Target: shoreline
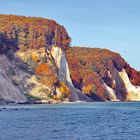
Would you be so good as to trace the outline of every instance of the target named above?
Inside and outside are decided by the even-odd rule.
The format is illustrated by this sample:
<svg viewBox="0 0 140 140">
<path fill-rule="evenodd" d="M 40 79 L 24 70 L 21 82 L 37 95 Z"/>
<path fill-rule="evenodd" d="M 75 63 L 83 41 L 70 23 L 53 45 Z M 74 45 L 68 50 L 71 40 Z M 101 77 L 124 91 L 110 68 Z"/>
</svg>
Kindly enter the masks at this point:
<svg viewBox="0 0 140 140">
<path fill-rule="evenodd" d="M 81 104 L 85 104 L 100 103 L 135 103 L 140 102 L 140 100 L 135 101 L 137 100 L 133 101 L 101 101 L 87 102 L 83 101 L 71 102 L 64 102 L 66 101 L 62 102 L 52 102 L 54 103 L 50 102 L 52 103 L 48 102 L 49 103 L 45 102 L 47 103 L 39 102 L 31 103 L 33 102 L 25 103 L 6 103 L 0 104 L 0 106 L 8 105 L 6 106 L 11 105 L 54 105 L 58 104 L 59 105 L 64 104 L 68 105 L 67 104 L 71 105 L 69 104 L 78 104 L 76 105 Z"/>
</svg>

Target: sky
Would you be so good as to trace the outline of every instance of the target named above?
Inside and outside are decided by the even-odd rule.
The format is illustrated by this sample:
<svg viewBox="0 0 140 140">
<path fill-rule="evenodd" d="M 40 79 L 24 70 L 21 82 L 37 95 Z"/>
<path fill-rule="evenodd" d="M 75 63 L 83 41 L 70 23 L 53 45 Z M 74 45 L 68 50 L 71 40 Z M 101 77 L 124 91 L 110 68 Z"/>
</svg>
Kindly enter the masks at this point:
<svg viewBox="0 0 140 140">
<path fill-rule="evenodd" d="M 92 47 L 105 48 L 115 51 L 121 54 L 131 66 L 140 71 L 140 11 L 140 0 L 0 0 L 0 14 L 12 14 L 30 16 L 42 17 L 51 19 L 55 20 L 60 24 L 64 26 L 72 39 L 72 46 Z"/>
</svg>

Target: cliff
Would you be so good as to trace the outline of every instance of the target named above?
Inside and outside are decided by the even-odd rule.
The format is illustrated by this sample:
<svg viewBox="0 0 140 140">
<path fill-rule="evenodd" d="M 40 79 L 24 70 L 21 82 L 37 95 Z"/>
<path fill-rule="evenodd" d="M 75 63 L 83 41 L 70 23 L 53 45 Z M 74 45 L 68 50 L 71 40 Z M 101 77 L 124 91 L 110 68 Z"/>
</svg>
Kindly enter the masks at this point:
<svg viewBox="0 0 140 140">
<path fill-rule="evenodd" d="M 5 57 L 2 61 L 4 64 L 3 70 L 6 76 L 5 79 L 7 84 L 9 79 L 11 82 L 11 86 L 10 86 L 8 85 L 2 88 L 0 94 L 5 95 L 2 99 L 7 102 L 33 102 L 40 103 L 40 102 L 44 103 L 68 101 L 90 101 L 92 100 L 74 87 L 71 81 L 69 70 L 67 62 L 65 55 L 65 50 L 69 47 L 70 43 L 70 38 L 67 33 L 64 27 L 56 23 L 55 21 L 47 19 L 20 16 L 10 15 L 0 15 L 0 57 Z M 11 98 L 14 93 L 19 99 L 19 100 Z M 13 91 L 11 88 L 13 85 Z M 8 93 L 6 92 L 10 89 Z"/>
<path fill-rule="evenodd" d="M 52 20 L 40 18 L 29 17 L 10 15 L 0 15 L 0 102 L 2 103 L 6 102 L 19 103 L 46 103 L 69 102 L 76 102 L 83 101 L 87 102 L 98 101 L 115 101 L 136 100 L 140 100 L 139 91 L 140 93 L 140 73 L 130 67 L 120 55 L 105 49 L 89 48 L 70 47 L 70 38 L 64 27 Z"/>
<path fill-rule="evenodd" d="M 72 81 L 75 87 L 77 88 L 91 98 L 96 101 L 98 100 L 101 101 L 105 101 L 109 100 L 114 101 L 137 100 L 140 100 L 139 96 L 140 92 L 140 80 L 139 82 L 140 77 L 140 73 L 135 70 L 135 69 L 131 68 L 129 64 L 118 54 L 114 52 L 107 50 L 108 49 L 91 48 L 69 47 L 66 54 L 67 54 L 67 58 L 70 70 Z"/>
</svg>

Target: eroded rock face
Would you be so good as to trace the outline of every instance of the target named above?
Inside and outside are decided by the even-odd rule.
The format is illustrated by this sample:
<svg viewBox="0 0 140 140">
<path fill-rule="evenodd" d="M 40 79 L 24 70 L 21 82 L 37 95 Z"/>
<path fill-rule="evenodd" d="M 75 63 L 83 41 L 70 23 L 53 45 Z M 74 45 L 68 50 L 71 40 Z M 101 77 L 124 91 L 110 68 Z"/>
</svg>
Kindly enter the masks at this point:
<svg viewBox="0 0 140 140">
<path fill-rule="evenodd" d="M 98 89 L 94 90 L 95 93 L 92 96 L 92 97 L 86 94 L 81 90 L 75 87 L 75 86 L 72 81 L 71 76 L 71 75 L 65 54 L 65 52 L 62 48 L 53 46 L 51 50 L 52 51 L 47 50 L 47 56 L 46 56 L 46 52 L 41 50 L 42 53 L 36 51 L 36 55 L 38 55 L 38 57 L 47 57 L 49 59 L 46 61 L 55 61 L 50 65 L 54 64 L 57 69 L 57 72 L 54 74 L 58 76 L 58 81 L 63 82 L 68 86 L 70 90 L 70 94 L 68 97 L 69 101 L 74 102 L 84 101 L 86 102 L 97 101 L 97 98 L 92 98 L 94 97 L 98 97 L 102 101 L 123 101 L 127 100 L 136 101 L 140 100 L 140 87 L 132 84 L 128 75 L 125 69 L 125 68 L 120 69 L 120 70 L 115 67 L 114 65 L 109 69 L 108 70 L 106 74 L 108 77 L 108 79 L 103 78 L 99 83 L 103 91 L 98 95 L 95 91 L 100 90 Z M 57 87 L 53 89 L 49 86 L 38 81 L 37 78 L 34 73 L 31 74 L 28 70 L 20 68 L 17 65 L 17 61 L 15 61 L 17 58 L 15 60 L 11 60 L 4 55 L 0 55 L 0 102 L 14 102 L 18 103 L 23 102 L 27 102 L 25 95 L 28 94 L 41 99 L 40 102 L 45 103 L 50 101 L 53 102 L 53 99 L 48 98 L 47 92 L 54 92 L 51 90 L 55 90 L 55 91 L 57 95 L 61 95 L 61 93 L 59 89 L 59 87 Z M 26 53 L 21 52 L 17 52 L 16 57 L 24 59 L 26 55 Z M 35 56 L 35 50 L 30 50 L 31 51 Z M 92 82 L 92 78 L 92 74 L 90 79 Z M 22 65 L 22 59 L 21 61 L 20 59 L 21 63 Z M 85 75 L 83 76 L 87 76 L 89 75 Z M 19 64 L 19 59 L 18 62 Z"/>
<path fill-rule="evenodd" d="M 116 99 L 114 98 L 116 100 L 122 100 L 120 101 L 129 100 L 135 101 L 136 100 L 140 100 L 140 87 L 138 86 L 134 86 L 131 82 L 129 78 L 127 73 L 126 72 L 124 68 L 120 71 L 118 71 L 115 67 L 112 72 L 111 77 L 114 81 L 115 85 L 114 83 L 114 89 L 110 88 L 112 87 L 106 87 L 110 90 L 108 90 L 110 94 L 111 93 L 116 96 Z"/>
<path fill-rule="evenodd" d="M 73 102 L 80 101 L 93 101 L 90 98 L 85 95 L 79 90 L 74 87 L 70 77 L 70 74 L 68 65 L 65 55 L 65 53 L 61 48 L 57 47 L 53 47 L 51 53 L 55 61 L 56 65 L 58 68 L 58 74 L 59 80 L 65 82 L 70 89 L 71 91 L 71 93 L 69 97 L 69 100 Z"/>
<path fill-rule="evenodd" d="M 103 84 L 106 91 L 106 93 L 110 101 L 119 101 L 116 96 L 116 95 L 115 91 L 111 88 L 105 83 Z"/>
<path fill-rule="evenodd" d="M 45 103 L 50 102 L 54 102 L 53 98 L 49 98 L 48 93 L 52 93 L 54 96 L 54 91 L 59 97 L 62 94 L 58 85 L 54 89 L 50 86 L 45 83 L 38 81 L 37 77 L 34 72 L 30 72 L 28 68 L 24 67 L 24 69 L 22 68 L 24 63 L 24 59 L 27 54 L 33 54 L 36 64 L 39 63 L 37 58 L 47 58 L 47 63 L 51 65 L 50 70 L 53 64 L 53 68 L 57 69 L 54 73 L 58 79 L 59 83 L 63 82 L 70 89 L 70 93 L 68 97 L 68 101 L 75 102 L 83 101 L 87 102 L 96 101 L 123 101 L 127 100 L 136 101 L 140 100 L 140 87 L 133 85 L 127 73 L 125 68 L 121 67 L 120 69 L 114 65 L 113 60 L 109 61 L 111 67 L 108 67 L 106 73 L 102 73 L 95 77 L 90 70 L 89 73 L 83 74 L 83 78 L 85 78 L 82 83 L 86 90 L 76 88 L 72 81 L 70 72 L 65 52 L 61 47 L 52 46 L 52 50 L 48 50 L 42 49 L 37 51 L 35 50 L 30 50 L 27 52 L 17 52 L 15 56 L 17 57 L 13 60 L 11 60 L 4 55 L 0 55 L 0 102 L 14 102 L 18 103 L 22 102 L 26 102 L 28 101 L 25 95 L 29 95 L 40 99 L 40 102 Z M 94 83 L 94 78 L 97 83 L 93 86 L 88 86 L 95 89 L 89 89 L 84 85 L 86 80 L 90 84 Z M 82 61 L 79 62 L 84 66 L 86 62 Z M 34 70 L 28 64 L 27 67 L 29 66 L 30 70 Z M 87 94 L 85 94 L 85 91 L 90 92 Z M 98 74 L 95 71 L 94 74 Z M 98 88 L 94 88 L 97 86 L 99 86 Z M 18 66 L 20 62 L 20 67 Z M 97 70 L 99 67 L 97 65 Z M 34 97 L 32 100 L 34 101 Z M 92 94 L 92 96 L 89 95 Z"/>
<path fill-rule="evenodd" d="M 51 20 L 40 18 L 34 18 L 10 15 L 0 15 L 0 85 L 0 103 L 5 102 L 14 102 L 18 103 L 27 101 L 26 97 L 31 96 L 33 97 L 31 99 L 34 103 L 34 99 L 43 103 L 52 102 L 55 100 L 55 102 L 60 101 L 71 101 L 73 102 L 84 101 L 88 102 L 93 101 L 115 101 L 136 100 L 140 100 L 140 72 L 137 71 L 129 66 L 122 57 L 118 54 L 110 51 L 106 49 L 92 48 L 70 47 L 70 38 L 64 27 Z"/>
<path fill-rule="evenodd" d="M 0 98 L 6 101 L 6 102 L 10 102 L 23 103 L 27 101 L 26 97 L 21 93 L 17 87 L 16 87 L 5 78 L 1 75 L 0 76 Z"/>
<path fill-rule="evenodd" d="M 68 82 L 72 85 L 73 85 L 71 80 L 68 66 L 67 61 L 65 55 L 65 53 L 61 48 L 57 47 L 53 46 L 55 47 L 52 47 L 51 54 L 55 61 L 55 63 L 58 69 L 58 74 L 59 80 L 64 82 Z"/>
<path fill-rule="evenodd" d="M 130 100 L 135 101 L 136 100 L 140 100 L 140 87 L 138 86 L 131 85 L 133 84 L 131 83 L 127 74 L 124 68 L 120 73 L 119 71 L 119 75 L 123 82 L 127 93 L 126 100 Z"/>
<path fill-rule="evenodd" d="M 93 97 L 97 97 L 103 101 L 115 101 L 136 100 L 140 100 L 139 97 L 140 90 L 139 85 L 139 73 L 128 65 L 122 57 L 118 54 L 105 49 L 93 48 L 88 48 L 72 47 L 67 50 L 67 58 L 70 70 L 71 77 L 73 82 L 74 86 L 80 90 L 85 94 L 89 94 L 87 95 L 95 100 L 98 99 Z"/>
<path fill-rule="evenodd" d="M 15 86 L 10 78 L 10 77 L 7 76 L 6 71 L 8 71 L 8 70 L 12 65 L 5 55 L 0 55 L 0 99 L 5 101 L 7 102 L 11 102 L 22 103 L 27 102 L 27 99 L 26 98 L 21 92 L 17 86 Z"/>
</svg>

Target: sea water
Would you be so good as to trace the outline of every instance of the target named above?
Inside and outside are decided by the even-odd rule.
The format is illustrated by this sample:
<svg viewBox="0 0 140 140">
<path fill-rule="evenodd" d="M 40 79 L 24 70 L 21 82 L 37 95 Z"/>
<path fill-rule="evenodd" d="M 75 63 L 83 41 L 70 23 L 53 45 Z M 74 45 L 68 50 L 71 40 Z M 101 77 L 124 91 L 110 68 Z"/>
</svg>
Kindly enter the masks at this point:
<svg viewBox="0 0 140 140">
<path fill-rule="evenodd" d="M 95 103 L 62 104 L 40 105 L 14 105 L 0 106 L 0 140 L 140 140 L 140 102 L 93 102 Z"/>
</svg>

